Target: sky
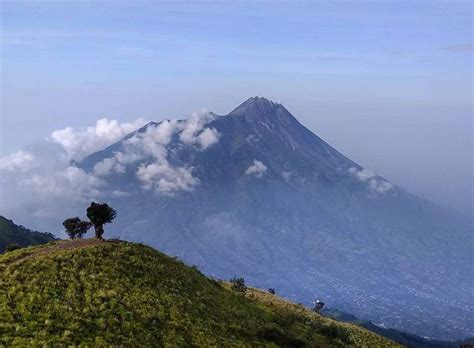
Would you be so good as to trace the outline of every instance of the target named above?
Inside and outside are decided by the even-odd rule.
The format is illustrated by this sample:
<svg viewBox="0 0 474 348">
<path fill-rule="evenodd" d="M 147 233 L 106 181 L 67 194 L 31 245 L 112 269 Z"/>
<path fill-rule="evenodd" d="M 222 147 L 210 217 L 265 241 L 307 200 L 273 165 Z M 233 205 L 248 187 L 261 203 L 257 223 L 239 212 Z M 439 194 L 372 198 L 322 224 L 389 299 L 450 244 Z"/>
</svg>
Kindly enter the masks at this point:
<svg viewBox="0 0 474 348">
<path fill-rule="evenodd" d="M 306 126 L 347 156 L 413 193 L 467 213 L 472 213 L 473 185 L 473 22 L 473 5 L 470 1 L 173 1 L 16 1 L 2 0 L 1 7 L 0 156 L 6 156 L 50 136 L 53 131 L 67 127 L 81 128 L 93 125 L 103 117 L 131 123 L 139 117 L 146 120 L 177 119 L 204 108 L 224 115 L 250 96 L 264 96 L 283 104 Z"/>
</svg>

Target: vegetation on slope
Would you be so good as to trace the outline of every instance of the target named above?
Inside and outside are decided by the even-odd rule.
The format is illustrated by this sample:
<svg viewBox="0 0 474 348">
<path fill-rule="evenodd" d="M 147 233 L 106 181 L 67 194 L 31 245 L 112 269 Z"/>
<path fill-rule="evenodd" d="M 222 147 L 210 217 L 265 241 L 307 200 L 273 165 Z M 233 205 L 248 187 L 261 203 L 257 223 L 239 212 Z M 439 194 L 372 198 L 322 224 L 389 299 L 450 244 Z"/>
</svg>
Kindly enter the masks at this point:
<svg viewBox="0 0 474 348">
<path fill-rule="evenodd" d="M 457 348 L 466 345 L 474 345 L 474 337 L 465 340 L 455 341 L 448 341 L 432 340 L 427 338 L 393 329 L 381 327 L 376 325 L 372 322 L 367 320 L 362 320 L 352 315 L 336 309 L 327 309 L 323 311 L 323 315 L 336 320 L 355 324 L 399 343 L 404 346 L 422 348 Z"/>
<path fill-rule="evenodd" d="M 62 344 L 66 345 L 181 346 L 242 346 L 341 347 L 350 345 L 363 346 L 396 346 L 393 342 L 354 325 L 336 322 L 313 313 L 302 307 L 255 289 L 247 289 L 245 294 L 230 290 L 230 284 L 206 278 L 197 270 L 146 246 L 125 242 L 88 240 L 56 241 L 46 245 L 16 250 L 0 256 L 0 345 L 19 345 L 24 346 Z"/>
<path fill-rule="evenodd" d="M 0 253 L 4 252 L 8 245 L 15 244 L 21 247 L 42 244 L 47 243 L 55 239 L 53 235 L 49 233 L 43 233 L 30 230 L 22 226 L 16 225 L 13 221 L 9 220 L 2 216 L 0 216 Z"/>
</svg>

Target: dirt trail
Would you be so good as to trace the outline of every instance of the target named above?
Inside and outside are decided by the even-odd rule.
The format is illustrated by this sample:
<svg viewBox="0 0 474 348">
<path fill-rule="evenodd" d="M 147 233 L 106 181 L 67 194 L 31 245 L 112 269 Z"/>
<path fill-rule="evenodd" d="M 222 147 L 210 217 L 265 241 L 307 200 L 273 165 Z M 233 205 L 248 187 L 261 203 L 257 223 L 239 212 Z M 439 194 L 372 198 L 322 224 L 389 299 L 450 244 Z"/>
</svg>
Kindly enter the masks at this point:
<svg viewBox="0 0 474 348">
<path fill-rule="evenodd" d="M 88 239 L 68 240 L 64 240 L 58 241 L 53 244 L 40 248 L 29 253 L 21 256 L 6 263 L 7 266 L 16 264 L 24 260 L 39 256 L 51 254 L 55 253 L 62 250 L 74 249 L 78 249 L 100 244 L 107 243 L 115 243 L 119 241 L 115 240 L 101 240 L 94 238 L 90 238 Z"/>
</svg>

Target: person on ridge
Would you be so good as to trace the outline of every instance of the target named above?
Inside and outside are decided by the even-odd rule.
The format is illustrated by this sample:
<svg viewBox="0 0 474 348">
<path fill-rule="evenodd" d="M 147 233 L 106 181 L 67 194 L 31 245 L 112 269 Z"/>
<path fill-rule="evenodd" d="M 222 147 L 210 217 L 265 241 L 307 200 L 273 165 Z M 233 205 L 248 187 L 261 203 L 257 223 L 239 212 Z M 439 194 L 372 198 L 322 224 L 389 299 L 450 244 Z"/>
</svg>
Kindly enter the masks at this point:
<svg viewBox="0 0 474 348">
<path fill-rule="evenodd" d="M 321 310 L 324 306 L 324 302 L 323 302 L 318 299 L 319 300 L 316 300 L 314 309 L 313 309 L 316 313 L 320 313 Z"/>
</svg>

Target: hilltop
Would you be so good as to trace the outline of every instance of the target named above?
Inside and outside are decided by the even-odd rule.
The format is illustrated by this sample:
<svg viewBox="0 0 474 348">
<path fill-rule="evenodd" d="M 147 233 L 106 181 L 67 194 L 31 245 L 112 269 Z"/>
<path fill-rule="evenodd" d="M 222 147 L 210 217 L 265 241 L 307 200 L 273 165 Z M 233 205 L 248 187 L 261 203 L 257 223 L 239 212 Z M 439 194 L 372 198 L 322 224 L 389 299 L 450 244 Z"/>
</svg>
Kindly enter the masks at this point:
<svg viewBox="0 0 474 348">
<path fill-rule="evenodd" d="M 16 244 L 21 247 L 33 245 L 43 244 L 51 241 L 55 239 L 55 238 L 52 234 L 33 231 L 22 226 L 17 225 L 12 221 L 0 215 L 0 253 L 4 252 L 5 248 L 10 244 Z"/>
<path fill-rule="evenodd" d="M 88 239 L 71 241 L 55 241 L 45 245 L 16 250 L 0 256 L 0 345 L 19 345 L 23 346 L 61 344 L 68 345 L 102 345 L 207 346 L 255 345 L 305 347 L 382 346 L 397 346 L 393 342 L 352 324 L 340 323 L 320 316 L 300 306 L 256 289 L 248 289 L 245 295 L 231 290 L 228 283 L 206 278 L 196 267 L 190 267 L 147 246 L 119 241 L 102 241 Z"/>
</svg>

